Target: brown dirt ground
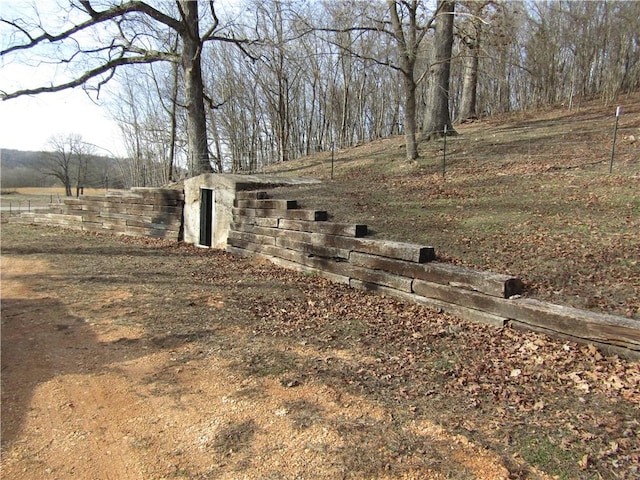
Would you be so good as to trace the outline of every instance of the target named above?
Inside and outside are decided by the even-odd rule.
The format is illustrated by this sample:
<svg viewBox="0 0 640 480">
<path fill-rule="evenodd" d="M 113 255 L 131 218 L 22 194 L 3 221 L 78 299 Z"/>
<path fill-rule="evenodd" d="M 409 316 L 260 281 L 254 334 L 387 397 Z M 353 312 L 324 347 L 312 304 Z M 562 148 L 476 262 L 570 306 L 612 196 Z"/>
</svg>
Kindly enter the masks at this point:
<svg viewBox="0 0 640 480">
<path fill-rule="evenodd" d="M 594 349 L 555 341 L 540 335 L 468 324 L 429 309 L 355 291 L 318 278 L 298 275 L 271 265 L 258 264 L 226 254 L 168 242 L 84 234 L 58 229 L 2 224 L 2 477 L 9 479 L 141 479 L 184 478 L 195 479 L 438 478 L 471 479 L 550 478 L 637 478 L 640 455 L 640 365 L 604 356 Z"/>
</svg>

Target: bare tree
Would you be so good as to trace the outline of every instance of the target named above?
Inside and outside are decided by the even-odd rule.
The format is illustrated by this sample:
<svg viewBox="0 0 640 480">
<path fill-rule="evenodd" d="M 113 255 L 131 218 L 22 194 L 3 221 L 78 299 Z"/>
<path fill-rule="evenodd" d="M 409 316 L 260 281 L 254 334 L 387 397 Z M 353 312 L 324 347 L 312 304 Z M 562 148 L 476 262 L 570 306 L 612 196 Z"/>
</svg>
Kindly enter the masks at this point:
<svg viewBox="0 0 640 480">
<path fill-rule="evenodd" d="M 72 196 L 72 188 L 75 183 L 76 189 L 76 195 L 80 195 L 80 189 L 86 185 L 88 169 L 88 164 L 92 151 L 91 146 L 84 141 L 80 135 L 76 134 L 61 135 L 54 136 L 49 140 L 49 144 L 53 151 L 43 162 L 41 168 L 44 173 L 54 177 L 61 182 L 65 189 L 65 195 L 69 197 Z"/>
<path fill-rule="evenodd" d="M 398 3 L 394 0 L 388 0 L 393 36 L 398 44 L 399 62 L 405 94 L 405 120 L 406 154 L 407 160 L 413 160 L 418 157 L 417 142 L 416 99 L 416 90 L 415 67 L 417 58 L 418 48 L 427 30 L 418 26 L 417 19 L 418 2 L 414 0 L 410 2 L 402 2 L 407 10 L 408 18 L 408 24 L 406 33 L 398 12 Z"/>
<path fill-rule="evenodd" d="M 94 153 L 93 146 L 83 141 L 78 141 L 75 146 L 74 152 L 76 163 L 76 197 L 78 197 L 84 193 L 84 189 L 88 184 L 90 162 Z"/>
<path fill-rule="evenodd" d="M 478 75 L 483 29 L 486 23 L 482 17 L 484 10 L 491 5 L 495 5 L 494 0 L 489 0 L 482 2 L 477 1 L 463 2 L 462 5 L 468 10 L 469 16 L 458 21 L 457 29 L 457 35 L 464 46 L 462 95 L 461 96 L 460 110 L 457 116 L 459 122 L 478 119 L 477 106 L 477 97 Z"/>
<path fill-rule="evenodd" d="M 338 45 L 342 48 L 348 48 L 349 52 L 357 56 L 391 68 L 401 75 L 404 97 L 404 125 L 406 144 L 406 160 L 413 160 L 418 157 L 417 142 L 417 113 L 416 90 L 417 84 L 425 77 L 416 73 L 416 63 L 420 53 L 421 45 L 435 18 L 437 13 L 429 14 L 425 9 L 422 1 L 418 0 L 405 1 L 395 0 L 387 0 L 387 13 L 375 11 L 371 12 L 365 11 L 359 15 L 364 23 L 342 28 L 315 28 L 318 30 L 332 32 L 375 32 L 390 37 L 395 45 L 395 59 L 387 57 L 369 56 L 357 51 L 350 46 Z M 442 7 L 440 2 L 438 10 Z"/>
<path fill-rule="evenodd" d="M 431 69 L 431 81 L 421 136 L 422 140 L 429 140 L 444 136 L 446 131 L 446 135 L 455 135 L 456 133 L 451 124 L 449 105 L 450 70 L 453 41 L 453 27 L 455 2 L 448 0 L 439 0 L 434 47 L 434 54 Z"/>
<path fill-rule="evenodd" d="M 192 175 L 205 171 L 253 171 L 268 164 L 336 146 L 340 148 L 388 135 L 406 135 L 406 159 L 418 157 L 417 131 L 422 124 L 422 138 L 439 138 L 446 127 L 451 135 L 451 113 L 460 119 L 563 102 L 571 108 L 584 97 L 600 96 L 605 101 L 640 87 L 640 2 L 534 0 L 525 3 L 496 0 L 458 1 L 454 19 L 453 1 L 402 0 L 333 2 L 293 0 L 249 0 L 226 7 L 247 19 L 244 26 L 233 23 L 214 2 L 108 0 L 74 1 L 68 11 L 75 23 L 53 29 L 39 20 L 29 24 L 26 18 L 0 19 L 7 34 L 2 59 L 21 61 L 49 47 L 45 54 L 78 73 L 67 81 L 14 92 L 0 92 L 3 99 L 79 86 L 98 93 L 111 78 L 121 82 L 118 90 L 119 118 L 128 143 L 129 161 L 122 168 L 130 185 L 147 185 L 172 179 L 186 167 Z M 249 46 L 248 37 L 262 38 Z M 454 44 L 453 27 L 460 41 Z"/>
<path fill-rule="evenodd" d="M 4 58 L 24 52 L 31 52 L 46 46 L 57 46 L 60 53 L 67 53 L 59 60 L 61 64 L 78 65 L 82 72 L 67 81 L 56 84 L 1 93 L 1 99 L 6 100 L 24 95 L 31 95 L 77 87 L 92 88 L 98 92 L 114 75 L 117 69 L 128 65 L 147 64 L 163 61 L 177 62 L 181 67 L 184 82 L 189 160 L 189 171 L 191 175 L 212 171 L 208 149 L 205 107 L 205 94 L 201 66 L 203 48 L 207 42 L 214 41 L 231 43 L 243 49 L 248 40 L 236 38 L 232 32 L 220 24 L 213 1 L 208 2 L 208 22 L 205 29 L 202 24 L 205 14 L 199 11 L 199 1 L 177 0 L 174 4 L 174 8 L 164 11 L 146 2 L 133 0 L 120 3 L 114 3 L 102 9 L 89 0 L 81 0 L 71 3 L 75 18 L 84 18 L 55 32 L 49 32 L 41 21 L 33 26 L 19 18 L 0 20 L 11 29 L 10 38 L 15 38 L 15 42 L 0 52 L 0 56 Z M 159 33 L 168 28 L 180 38 L 181 49 L 177 52 L 173 51 L 162 39 L 166 36 Z M 106 32 L 109 37 L 98 44 L 90 44 L 91 39 L 104 37 Z"/>
<path fill-rule="evenodd" d="M 266 45 L 261 50 L 261 54 L 259 59 L 262 75 L 256 76 L 256 80 L 266 94 L 271 106 L 272 118 L 272 127 L 276 132 L 278 152 L 278 159 L 281 163 L 290 159 L 292 118 L 290 112 L 292 100 L 291 95 L 292 88 L 298 77 L 299 70 L 295 69 L 289 60 L 287 49 L 290 41 L 287 34 L 287 23 L 286 12 L 281 1 L 275 0 L 269 0 L 260 4 L 257 9 L 257 13 L 261 30 L 261 36 L 264 36 Z"/>
<path fill-rule="evenodd" d="M 519 2 L 501 2 L 499 6 L 492 14 L 488 20 L 490 24 L 489 28 L 483 29 L 482 44 L 483 51 L 479 61 L 479 70 L 483 72 L 483 82 L 478 82 L 477 89 L 478 110 L 486 114 L 490 114 L 510 111 L 516 109 L 524 108 L 530 98 L 529 92 L 531 83 L 530 74 L 523 62 L 522 53 L 527 50 L 524 41 L 526 26 L 525 5 Z"/>
</svg>

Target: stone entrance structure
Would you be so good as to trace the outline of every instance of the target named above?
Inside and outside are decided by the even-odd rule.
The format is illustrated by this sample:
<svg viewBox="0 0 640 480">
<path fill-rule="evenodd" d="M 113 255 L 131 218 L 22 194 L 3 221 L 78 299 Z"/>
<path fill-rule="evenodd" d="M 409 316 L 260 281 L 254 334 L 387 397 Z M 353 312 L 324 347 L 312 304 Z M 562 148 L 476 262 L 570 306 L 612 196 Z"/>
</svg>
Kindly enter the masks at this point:
<svg viewBox="0 0 640 480">
<path fill-rule="evenodd" d="M 225 249 L 232 219 L 232 210 L 237 191 L 262 190 L 283 186 L 290 186 L 314 183 L 320 183 L 320 180 L 292 178 L 266 175 L 204 174 L 184 181 L 184 192 L 185 198 L 183 218 L 184 226 L 184 242 L 211 248 Z"/>
</svg>

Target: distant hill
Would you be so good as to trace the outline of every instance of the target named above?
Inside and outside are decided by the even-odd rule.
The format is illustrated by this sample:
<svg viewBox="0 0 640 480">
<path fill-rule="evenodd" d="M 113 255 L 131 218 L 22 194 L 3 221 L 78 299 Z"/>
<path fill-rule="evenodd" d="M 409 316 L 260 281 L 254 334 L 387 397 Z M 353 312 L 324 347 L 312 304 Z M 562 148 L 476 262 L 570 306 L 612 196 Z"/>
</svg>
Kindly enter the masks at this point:
<svg viewBox="0 0 640 480">
<path fill-rule="evenodd" d="M 49 154 L 48 152 L 25 151 L 10 149 L 0 148 L 0 166 L 2 169 L 20 167 L 36 167 L 38 163 L 42 161 L 43 157 Z"/>
<path fill-rule="evenodd" d="M 44 187 L 55 186 L 59 184 L 58 180 L 47 173 L 47 162 L 51 159 L 52 152 L 38 151 L 28 151 L 0 148 L 0 181 L 2 188 L 37 187 Z M 110 179 L 111 184 L 115 188 L 117 180 L 120 176 L 117 161 L 113 158 L 101 156 L 92 156 L 89 162 L 92 167 L 89 177 L 90 178 L 88 187 L 102 187 L 107 174 Z"/>
<path fill-rule="evenodd" d="M 24 151 L 0 148 L 0 182 L 3 188 L 31 187 L 52 186 L 57 184 L 56 179 L 42 172 L 42 166 L 49 154 L 46 152 Z"/>
</svg>

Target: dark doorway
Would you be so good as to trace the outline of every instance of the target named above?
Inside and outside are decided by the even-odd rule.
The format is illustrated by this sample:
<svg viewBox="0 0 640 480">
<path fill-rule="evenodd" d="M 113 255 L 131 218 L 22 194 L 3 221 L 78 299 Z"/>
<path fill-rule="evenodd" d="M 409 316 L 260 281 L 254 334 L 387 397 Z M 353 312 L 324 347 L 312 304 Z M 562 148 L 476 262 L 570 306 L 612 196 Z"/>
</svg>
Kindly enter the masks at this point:
<svg viewBox="0 0 640 480">
<path fill-rule="evenodd" d="M 212 242 L 213 218 L 214 191 L 210 189 L 205 189 L 201 189 L 200 208 L 200 235 L 199 244 L 203 246 L 212 247 Z"/>
</svg>

